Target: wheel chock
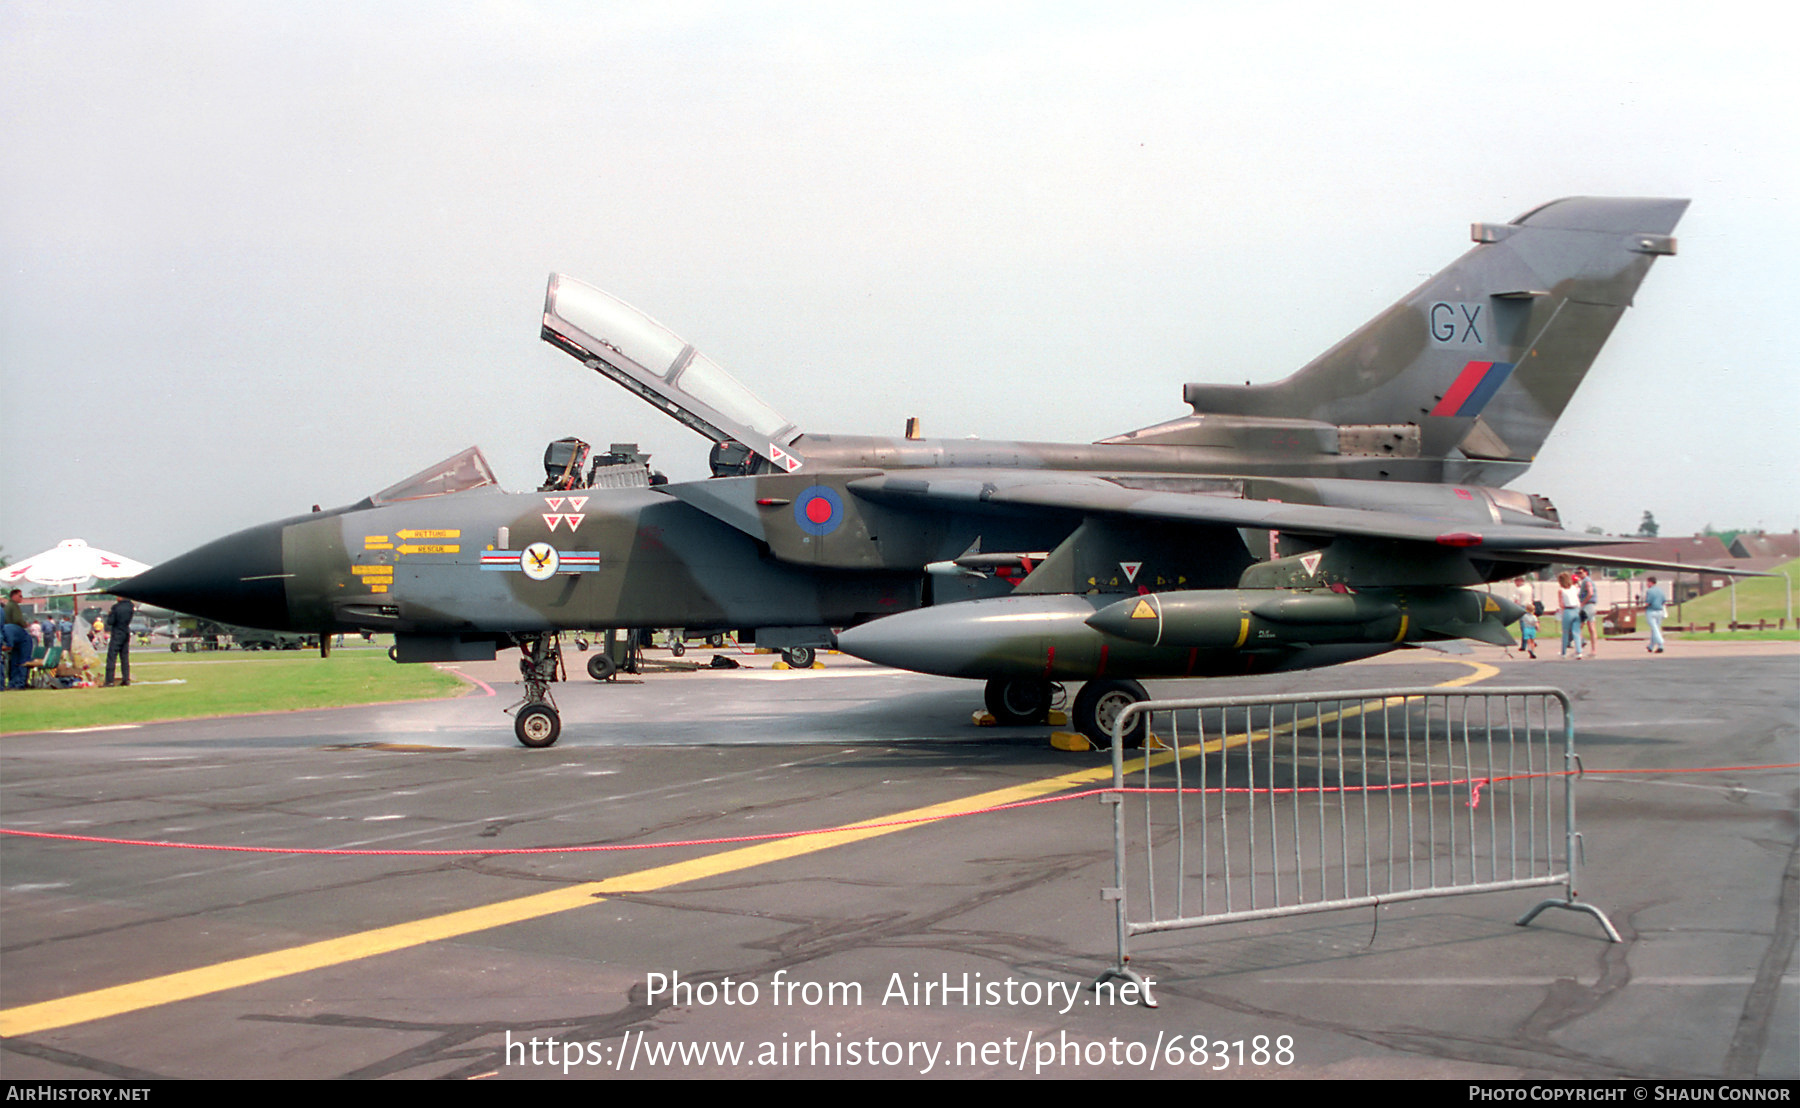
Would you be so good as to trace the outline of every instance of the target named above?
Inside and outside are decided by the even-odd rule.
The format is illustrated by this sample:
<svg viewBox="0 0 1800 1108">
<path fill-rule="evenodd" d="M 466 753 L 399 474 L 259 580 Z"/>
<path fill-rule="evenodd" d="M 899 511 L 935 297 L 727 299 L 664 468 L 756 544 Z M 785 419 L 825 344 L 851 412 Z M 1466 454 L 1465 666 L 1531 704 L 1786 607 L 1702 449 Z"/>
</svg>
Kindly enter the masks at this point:
<svg viewBox="0 0 1800 1108">
<path fill-rule="evenodd" d="M 775 670 L 787 670 L 791 668 L 785 660 L 778 660 L 770 667 Z"/>
<path fill-rule="evenodd" d="M 997 719 L 993 714 L 985 710 L 976 710 L 972 715 L 972 723 L 979 727 L 992 727 L 997 725 Z"/>
<path fill-rule="evenodd" d="M 1050 741 L 1053 748 L 1065 751 L 1082 752 L 1107 749 L 1104 745 L 1091 742 L 1086 736 L 1076 732 L 1062 731 L 1053 731 L 1050 736 Z M 1148 736 L 1145 750 L 1173 750 L 1161 737 L 1153 733 Z"/>
<path fill-rule="evenodd" d="M 822 670 L 826 668 L 823 662 L 816 659 L 815 660 L 810 668 L 816 670 Z"/>
<path fill-rule="evenodd" d="M 1047 712 L 1047 724 L 1054 727 L 1067 727 L 1070 723 L 1067 711 L 1052 709 Z"/>
</svg>

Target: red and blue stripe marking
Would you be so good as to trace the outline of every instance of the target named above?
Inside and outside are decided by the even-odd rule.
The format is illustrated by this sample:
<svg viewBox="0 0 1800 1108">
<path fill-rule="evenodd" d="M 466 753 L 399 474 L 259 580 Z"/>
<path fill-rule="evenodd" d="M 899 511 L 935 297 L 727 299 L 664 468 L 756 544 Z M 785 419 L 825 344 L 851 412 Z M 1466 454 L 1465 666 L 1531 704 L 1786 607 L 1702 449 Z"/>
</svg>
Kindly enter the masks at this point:
<svg viewBox="0 0 1800 1108">
<path fill-rule="evenodd" d="M 601 554 L 597 551 L 558 551 L 557 571 L 563 573 L 595 571 L 601 567 Z M 479 565 L 482 570 L 509 572 L 522 571 L 521 552 L 514 550 L 482 552 Z"/>
<path fill-rule="evenodd" d="M 1429 414 L 1433 416 L 1468 418 L 1479 414 L 1509 377 L 1517 363 L 1469 361 L 1459 374 L 1448 391 Z"/>
</svg>

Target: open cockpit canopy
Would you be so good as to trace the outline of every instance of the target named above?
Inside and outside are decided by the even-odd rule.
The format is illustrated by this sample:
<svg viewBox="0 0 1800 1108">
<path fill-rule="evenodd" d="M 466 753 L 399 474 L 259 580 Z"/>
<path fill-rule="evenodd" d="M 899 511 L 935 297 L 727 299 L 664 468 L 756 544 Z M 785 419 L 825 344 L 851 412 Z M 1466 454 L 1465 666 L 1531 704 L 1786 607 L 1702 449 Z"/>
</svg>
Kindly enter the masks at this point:
<svg viewBox="0 0 1800 1108">
<path fill-rule="evenodd" d="M 717 444 L 730 440 L 743 443 L 776 465 L 792 470 L 791 455 L 785 450 L 801 433 L 793 422 L 771 408 L 717 364 L 654 319 L 604 291 L 560 274 L 551 274 L 546 295 L 542 337 Z"/>
</svg>

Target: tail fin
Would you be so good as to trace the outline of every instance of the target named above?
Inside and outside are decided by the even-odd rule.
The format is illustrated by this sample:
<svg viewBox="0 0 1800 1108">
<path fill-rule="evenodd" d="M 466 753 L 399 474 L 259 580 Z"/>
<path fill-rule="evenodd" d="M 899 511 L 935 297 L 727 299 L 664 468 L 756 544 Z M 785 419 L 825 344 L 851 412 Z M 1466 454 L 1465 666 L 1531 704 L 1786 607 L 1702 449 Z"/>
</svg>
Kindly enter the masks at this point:
<svg viewBox="0 0 1800 1108">
<path fill-rule="evenodd" d="M 1676 252 L 1672 231 L 1689 202 L 1679 199 L 1578 197 L 1552 201 L 1505 224 L 1474 224 L 1476 247 L 1390 308 L 1285 380 L 1261 386 L 1189 384 L 1183 396 L 1198 415 L 1307 419 L 1338 426 L 1346 443 L 1362 432 L 1415 432 L 1419 457 L 1469 461 L 1459 468 L 1470 481 L 1483 474 L 1495 485 L 1518 474 L 1532 461 L 1657 256 Z"/>
</svg>

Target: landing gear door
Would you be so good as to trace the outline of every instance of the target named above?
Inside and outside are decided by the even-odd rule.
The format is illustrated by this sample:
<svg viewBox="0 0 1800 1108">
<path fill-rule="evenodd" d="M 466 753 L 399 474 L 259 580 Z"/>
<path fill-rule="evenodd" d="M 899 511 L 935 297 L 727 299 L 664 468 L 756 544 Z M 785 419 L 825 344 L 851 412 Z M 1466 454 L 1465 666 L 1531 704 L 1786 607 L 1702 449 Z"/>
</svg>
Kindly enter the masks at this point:
<svg viewBox="0 0 1800 1108">
<path fill-rule="evenodd" d="M 801 433 L 792 422 L 768 406 L 717 364 L 655 320 L 606 292 L 559 274 L 550 275 L 543 319 L 543 339 L 632 391 L 672 417 L 718 443 L 730 440 L 743 443 L 776 467 L 790 472 L 800 468 L 803 460 L 787 448 Z"/>
</svg>

